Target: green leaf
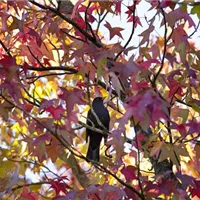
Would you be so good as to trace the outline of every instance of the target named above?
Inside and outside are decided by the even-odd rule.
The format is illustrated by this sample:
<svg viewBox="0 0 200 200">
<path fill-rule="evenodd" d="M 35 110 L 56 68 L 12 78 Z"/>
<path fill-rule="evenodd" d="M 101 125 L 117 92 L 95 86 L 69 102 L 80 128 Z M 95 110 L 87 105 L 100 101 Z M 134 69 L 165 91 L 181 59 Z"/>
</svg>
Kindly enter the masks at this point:
<svg viewBox="0 0 200 200">
<path fill-rule="evenodd" d="M 189 110 L 187 109 L 180 109 L 179 113 L 181 118 L 182 118 L 183 121 L 181 122 L 184 123 L 187 121 L 189 113 Z"/>
<path fill-rule="evenodd" d="M 197 112 L 200 113 L 200 107 L 196 104 L 192 104 L 192 108 Z"/>
<path fill-rule="evenodd" d="M 104 67 L 106 64 L 106 59 L 107 58 L 103 57 L 100 59 L 99 60 L 97 64 L 97 80 L 99 80 L 99 78 L 103 75 L 104 71 Z"/>
<path fill-rule="evenodd" d="M 193 8 L 191 10 L 191 14 L 197 14 L 197 15 L 200 20 L 200 6 L 198 5 L 197 5 L 193 6 Z"/>
<path fill-rule="evenodd" d="M 183 63 L 186 61 L 186 46 L 185 42 L 181 42 L 178 47 L 178 51 L 180 55 L 181 59 Z"/>
</svg>

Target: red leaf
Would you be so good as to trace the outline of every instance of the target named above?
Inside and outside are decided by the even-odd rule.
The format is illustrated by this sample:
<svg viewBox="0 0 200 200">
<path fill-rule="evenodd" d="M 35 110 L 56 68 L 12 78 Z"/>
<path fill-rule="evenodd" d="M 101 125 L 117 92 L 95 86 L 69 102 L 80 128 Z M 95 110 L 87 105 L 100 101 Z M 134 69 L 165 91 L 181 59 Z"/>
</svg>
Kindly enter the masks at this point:
<svg viewBox="0 0 200 200">
<path fill-rule="evenodd" d="M 161 119 L 166 119 L 168 112 L 167 113 L 168 104 L 159 97 L 153 90 L 149 89 L 144 93 L 140 94 L 140 93 L 135 96 L 133 96 L 128 100 L 130 100 L 128 104 L 129 105 L 124 105 L 126 109 L 126 112 L 123 118 L 125 121 L 131 117 L 132 116 L 136 117 L 137 120 L 141 121 L 141 125 L 144 126 L 145 130 L 148 128 L 149 124 L 149 123 L 153 126 L 154 126 L 156 121 Z M 148 115 L 146 114 L 149 113 Z"/>
<path fill-rule="evenodd" d="M 119 1 L 115 2 L 115 10 L 116 14 L 120 14 L 121 12 L 121 7 L 122 1 Z"/>
<path fill-rule="evenodd" d="M 111 67 L 109 71 L 112 72 L 118 72 L 120 74 L 120 78 L 121 78 L 126 80 L 129 76 L 133 74 L 137 74 L 140 70 L 141 69 L 139 65 L 137 63 L 133 61 L 134 55 L 132 55 L 129 60 L 126 64 L 120 63 L 122 62 L 118 62 L 110 61 L 110 63 L 114 66 L 112 67 Z"/>
<path fill-rule="evenodd" d="M 55 191 L 57 196 L 60 192 L 66 193 L 66 188 L 69 186 L 65 183 L 60 181 L 63 181 L 61 180 L 51 180 L 51 187 L 49 188 L 53 188 Z"/>
<path fill-rule="evenodd" d="M 67 113 L 69 116 L 72 112 L 75 104 L 82 105 L 86 104 L 85 103 L 82 99 L 83 93 L 83 91 L 75 88 L 74 90 L 68 90 L 62 87 L 60 88 L 63 93 L 58 96 L 66 102 Z"/>
<path fill-rule="evenodd" d="M 104 26 L 109 30 L 110 36 L 110 40 L 116 35 L 122 38 L 123 40 L 123 38 L 120 32 L 124 30 L 123 28 L 118 27 L 112 28 L 109 22 L 106 21 L 106 24 Z"/>
<path fill-rule="evenodd" d="M 158 0 L 160 1 L 156 0 L 151 0 L 151 2 L 153 5 L 157 5 L 159 2 L 159 7 L 161 8 L 165 8 L 171 4 L 172 0 L 160 0 L 162 1 Z"/>
<path fill-rule="evenodd" d="M 57 120 L 61 119 L 62 115 L 65 111 L 65 109 L 60 105 L 56 107 L 52 106 L 50 106 L 46 108 L 45 107 L 45 111 L 50 112 L 54 119 Z"/>
<path fill-rule="evenodd" d="M 46 58 L 44 58 L 44 64 L 48 66 L 51 66 L 50 61 L 49 63 L 50 59 Z"/>
<path fill-rule="evenodd" d="M 134 166 L 130 166 L 130 165 L 126 167 L 124 167 L 121 169 L 121 173 L 125 176 L 126 181 L 129 182 L 138 178 L 136 176 L 135 174 L 138 172 L 136 172 L 136 168 Z"/>
<path fill-rule="evenodd" d="M 27 200 L 38 200 L 38 194 L 34 192 L 29 192 L 28 188 L 24 186 L 23 188 L 23 192 L 21 193 L 20 197 Z"/>
<path fill-rule="evenodd" d="M 76 14 L 78 7 L 82 4 L 83 0 L 78 0 L 78 1 L 74 6 L 73 11 L 71 17 L 72 18 L 74 18 Z"/>
<path fill-rule="evenodd" d="M 149 69 L 149 67 L 150 67 L 152 63 L 159 64 L 161 63 L 156 59 L 150 59 L 150 60 L 142 62 L 140 65 L 141 67 L 145 69 Z"/>
<path fill-rule="evenodd" d="M 200 181 L 193 180 L 195 181 L 193 181 L 195 185 L 193 188 L 191 186 L 189 189 L 191 193 L 192 197 L 196 196 L 200 198 Z"/>
<path fill-rule="evenodd" d="M 8 71 L 9 67 L 17 65 L 16 63 L 16 59 L 13 57 L 9 57 L 11 56 L 4 55 L 4 58 L 0 60 L 0 66 L 1 64 L 6 71 L 7 69 Z"/>
<path fill-rule="evenodd" d="M 174 28 L 175 23 L 180 20 L 183 19 L 186 21 L 188 21 L 189 25 L 189 28 L 193 26 L 195 28 L 196 26 L 194 22 L 189 13 L 185 12 L 184 10 L 179 7 L 179 8 L 176 9 L 166 14 L 166 20 L 172 28 L 173 26 Z M 164 25 L 164 19 L 162 22 L 162 25 Z"/>
<path fill-rule="evenodd" d="M 32 142 L 33 147 L 34 146 L 35 146 L 42 142 L 46 141 L 50 141 L 51 139 L 50 135 L 48 134 L 43 134 L 39 136 Z"/>
<path fill-rule="evenodd" d="M 42 40 L 38 33 L 34 30 L 30 28 L 29 27 L 29 31 L 30 32 L 26 33 L 32 36 L 35 37 L 37 43 L 39 47 L 41 46 L 42 42 Z"/>
<path fill-rule="evenodd" d="M 180 83 L 175 80 L 172 81 L 168 83 L 168 86 L 170 90 L 168 96 L 170 98 L 174 96 L 176 94 L 181 95 L 179 96 L 183 95 L 182 92 L 182 84 Z"/>
<path fill-rule="evenodd" d="M 147 138 L 144 136 L 145 135 L 140 132 L 138 132 L 137 135 L 137 144 L 134 139 L 132 143 L 135 148 L 138 149 L 142 150 L 142 145 L 143 141 Z M 136 137 L 135 138 L 136 140 Z"/>
</svg>

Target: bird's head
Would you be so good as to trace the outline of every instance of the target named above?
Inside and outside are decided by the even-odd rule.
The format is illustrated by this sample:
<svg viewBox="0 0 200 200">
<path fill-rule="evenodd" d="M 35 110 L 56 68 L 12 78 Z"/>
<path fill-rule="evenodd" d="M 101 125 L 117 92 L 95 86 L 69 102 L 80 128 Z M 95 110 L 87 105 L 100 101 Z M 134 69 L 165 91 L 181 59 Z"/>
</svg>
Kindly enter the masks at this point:
<svg viewBox="0 0 200 200">
<path fill-rule="evenodd" d="M 92 106 L 96 105 L 100 105 L 98 106 L 103 105 L 103 98 L 101 97 L 97 97 L 93 100 L 92 105 Z"/>
<path fill-rule="evenodd" d="M 93 101 L 93 103 L 100 102 L 104 103 L 103 102 L 103 98 L 101 97 L 96 97 Z"/>
</svg>

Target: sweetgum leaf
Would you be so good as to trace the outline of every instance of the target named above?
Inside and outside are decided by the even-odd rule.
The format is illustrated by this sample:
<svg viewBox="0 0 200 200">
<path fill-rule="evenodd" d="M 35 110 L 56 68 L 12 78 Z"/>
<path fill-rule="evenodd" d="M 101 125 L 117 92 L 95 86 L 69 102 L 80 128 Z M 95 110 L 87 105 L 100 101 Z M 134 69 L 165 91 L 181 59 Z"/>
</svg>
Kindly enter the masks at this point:
<svg viewBox="0 0 200 200">
<path fill-rule="evenodd" d="M 129 182 L 138 178 L 136 176 L 137 170 L 136 172 L 137 168 L 133 166 L 128 165 L 130 166 L 125 167 L 125 166 L 121 169 L 121 173 L 125 176 L 126 181 Z"/>
</svg>

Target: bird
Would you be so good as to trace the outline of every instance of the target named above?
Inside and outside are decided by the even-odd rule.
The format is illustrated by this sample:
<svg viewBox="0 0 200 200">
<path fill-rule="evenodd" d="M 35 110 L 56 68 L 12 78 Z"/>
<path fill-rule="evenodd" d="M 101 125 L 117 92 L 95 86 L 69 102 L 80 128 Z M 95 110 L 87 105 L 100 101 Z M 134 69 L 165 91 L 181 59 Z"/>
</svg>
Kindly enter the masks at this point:
<svg viewBox="0 0 200 200">
<path fill-rule="evenodd" d="M 105 130 L 109 131 L 110 116 L 107 108 L 104 106 L 103 99 L 102 97 L 97 97 L 93 100 L 92 105 L 93 110 L 92 112 L 92 109 L 89 110 L 87 116 L 87 125 L 101 130 Z M 106 142 L 107 138 L 107 136 L 95 131 L 88 128 L 86 128 L 86 144 L 88 141 L 88 137 L 89 139 L 89 144 L 87 153 L 86 158 L 93 161 L 99 162 L 100 145 L 103 137 L 104 137 L 104 141 Z M 93 113 L 93 111 L 96 115 L 96 118 L 95 116 Z"/>
</svg>

